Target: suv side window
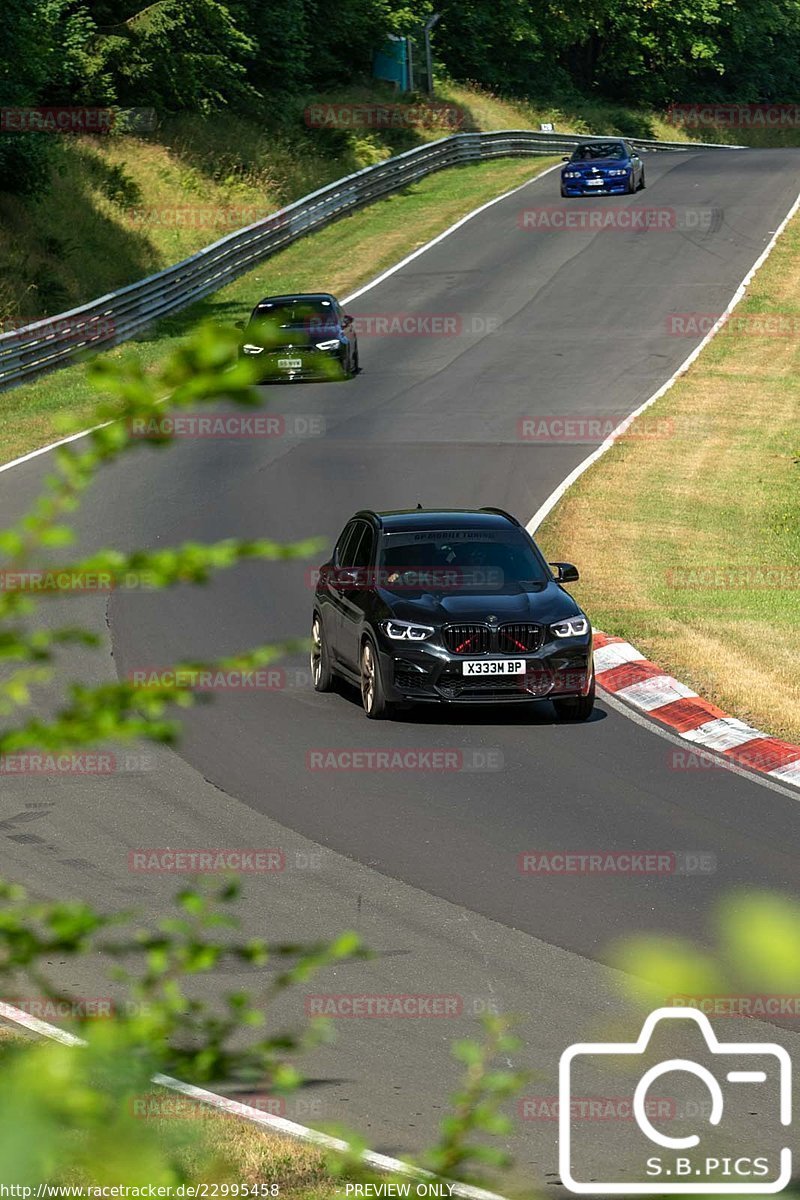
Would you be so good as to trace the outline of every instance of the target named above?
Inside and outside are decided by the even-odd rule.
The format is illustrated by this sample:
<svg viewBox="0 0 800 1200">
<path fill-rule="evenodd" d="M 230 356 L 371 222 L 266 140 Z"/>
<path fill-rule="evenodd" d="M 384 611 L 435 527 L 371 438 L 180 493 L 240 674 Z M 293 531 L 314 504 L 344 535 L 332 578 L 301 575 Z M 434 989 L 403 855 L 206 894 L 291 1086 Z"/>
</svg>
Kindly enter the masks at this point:
<svg viewBox="0 0 800 1200">
<path fill-rule="evenodd" d="M 333 559 L 335 566 L 351 566 L 350 559 L 357 540 L 360 536 L 361 530 L 361 522 L 351 521 L 344 529 L 334 549 Z"/>
<path fill-rule="evenodd" d="M 371 526 L 365 522 L 361 522 L 363 534 L 354 552 L 351 556 L 353 560 L 351 565 L 356 568 L 369 568 L 372 564 L 374 555 L 375 543 L 374 533 Z"/>
</svg>

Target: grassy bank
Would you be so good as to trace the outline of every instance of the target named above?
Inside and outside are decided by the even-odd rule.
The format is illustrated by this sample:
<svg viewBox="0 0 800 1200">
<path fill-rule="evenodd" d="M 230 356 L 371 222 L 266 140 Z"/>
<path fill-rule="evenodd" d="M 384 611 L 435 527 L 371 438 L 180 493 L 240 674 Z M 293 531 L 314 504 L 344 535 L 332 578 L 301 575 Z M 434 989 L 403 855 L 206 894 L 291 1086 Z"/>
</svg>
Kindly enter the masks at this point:
<svg viewBox="0 0 800 1200">
<path fill-rule="evenodd" d="M 165 116 L 153 135 L 62 136 L 55 145 L 49 192 L 33 199 L 0 194 L 0 322 L 22 322 L 63 311 L 174 263 L 229 232 L 345 174 L 461 128 L 465 130 L 537 127 L 540 121 L 553 121 L 559 131 L 638 133 L 642 136 L 681 137 L 659 117 L 607 105 L 538 106 L 503 100 L 475 88 L 442 83 L 434 101 L 456 106 L 455 125 L 446 119 L 401 122 L 388 128 L 317 128 L 305 118 L 310 103 L 420 105 L 420 97 L 398 97 L 380 85 L 322 96 L 299 96 L 273 102 L 252 119 L 235 114 Z"/>
<path fill-rule="evenodd" d="M 127 1097 L 127 1109 L 145 1122 L 152 1137 L 148 1145 L 157 1147 L 179 1168 L 187 1183 L 212 1189 L 234 1184 L 252 1189 L 254 1195 L 268 1195 L 271 1188 L 285 1200 L 332 1200 L 341 1190 L 341 1182 L 332 1174 L 324 1153 L 307 1143 L 291 1138 L 242 1119 L 231 1112 L 215 1110 L 166 1089 L 154 1087 L 150 1094 Z M 19 1047 L 21 1043 L 38 1041 L 37 1037 L 11 1024 L 0 1023 L 0 1048 Z M 96 1176 L 68 1168 L 58 1180 L 60 1186 L 86 1187 L 98 1184 Z M 94 1147 L 84 1135 L 88 1162 L 92 1161 Z"/>
<path fill-rule="evenodd" d="M 109 353 L 115 357 L 133 353 L 145 367 L 159 360 L 194 324 L 206 318 L 231 323 L 248 315 L 256 300 L 266 294 L 297 290 L 329 290 L 343 297 L 421 245 L 478 205 L 521 183 L 558 159 L 512 159 L 454 168 L 434 175 L 294 244 L 206 300 L 157 323 L 148 334 Z M 0 394 L 0 461 L 5 461 L 64 435 L 66 419 L 84 426 L 98 398 L 87 387 L 83 366 L 75 365 Z"/>
<path fill-rule="evenodd" d="M 291 1200 L 331 1200 L 342 1191 L 341 1184 L 331 1173 L 324 1154 L 310 1144 L 273 1132 L 229 1113 L 219 1112 L 162 1090 L 155 1090 L 141 1106 L 154 1126 L 155 1135 L 163 1134 L 165 1144 L 170 1144 L 174 1134 L 172 1127 L 178 1121 L 191 1128 L 182 1145 L 179 1160 L 189 1182 L 201 1185 L 208 1182 L 208 1163 L 213 1163 L 217 1184 L 244 1185 L 263 1196 L 270 1187 L 276 1187 L 276 1195 Z M 158 1116 L 160 1110 L 176 1115 Z"/>
<path fill-rule="evenodd" d="M 796 216 L 756 278 L 727 328 L 709 345 L 684 378 L 633 425 L 631 432 L 574 485 L 541 529 L 544 548 L 578 564 L 583 575 L 575 593 L 600 629 L 629 638 L 649 657 L 727 711 L 773 734 L 800 741 L 800 690 L 796 668 L 800 648 L 800 227 Z"/>
<path fill-rule="evenodd" d="M 272 101 L 251 118 L 235 114 L 164 116 L 157 131 L 149 135 L 62 136 L 54 148 L 49 190 L 36 199 L 0 194 L 0 322 L 20 323 L 66 310 L 177 261 L 236 228 L 350 172 L 454 131 L 536 127 L 547 120 L 563 133 L 612 133 L 671 140 L 702 140 L 773 145 L 797 143 L 797 131 L 682 129 L 663 114 L 585 98 L 531 103 L 500 98 L 478 88 L 441 81 L 434 101 L 456 107 L 457 126 L 446 120 L 399 122 L 388 128 L 317 128 L 305 117 L 309 104 L 396 104 L 419 107 L 421 97 L 398 97 L 380 84 L 317 96 L 295 96 Z"/>
</svg>

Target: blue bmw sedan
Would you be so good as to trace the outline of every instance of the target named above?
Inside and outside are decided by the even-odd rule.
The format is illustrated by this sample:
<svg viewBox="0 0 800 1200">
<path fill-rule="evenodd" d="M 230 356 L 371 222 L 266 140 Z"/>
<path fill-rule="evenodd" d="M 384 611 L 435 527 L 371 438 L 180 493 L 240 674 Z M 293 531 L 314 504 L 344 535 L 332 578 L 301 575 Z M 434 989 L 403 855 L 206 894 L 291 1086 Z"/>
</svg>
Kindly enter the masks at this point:
<svg viewBox="0 0 800 1200">
<path fill-rule="evenodd" d="M 561 171 L 561 197 L 601 194 L 634 193 L 645 186 L 645 171 L 643 162 L 629 142 L 622 140 L 599 140 L 577 145 L 570 157 L 564 159 L 565 165 Z"/>
</svg>

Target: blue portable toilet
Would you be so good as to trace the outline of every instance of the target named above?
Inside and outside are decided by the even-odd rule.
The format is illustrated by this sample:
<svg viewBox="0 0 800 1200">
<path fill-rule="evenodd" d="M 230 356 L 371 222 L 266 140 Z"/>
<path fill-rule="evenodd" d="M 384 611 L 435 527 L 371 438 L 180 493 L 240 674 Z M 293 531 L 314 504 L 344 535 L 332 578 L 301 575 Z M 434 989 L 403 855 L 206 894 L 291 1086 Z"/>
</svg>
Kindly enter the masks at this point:
<svg viewBox="0 0 800 1200">
<path fill-rule="evenodd" d="M 392 83 L 398 91 L 411 91 L 410 66 L 410 59 L 407 38 L 390 35 L 388 41 L 374 54 L 373 63 L 373 77 Z"/>
</svg>

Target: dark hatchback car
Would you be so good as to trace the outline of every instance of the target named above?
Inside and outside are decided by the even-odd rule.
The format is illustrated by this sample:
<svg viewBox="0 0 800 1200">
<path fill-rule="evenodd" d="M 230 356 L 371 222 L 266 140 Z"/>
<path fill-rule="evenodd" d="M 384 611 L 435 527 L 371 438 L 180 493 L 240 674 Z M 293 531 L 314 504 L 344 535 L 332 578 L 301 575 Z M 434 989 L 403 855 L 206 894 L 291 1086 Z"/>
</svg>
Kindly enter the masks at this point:
<svg viewBox="0 0 800 1200">
<path fill-rule="evenodd" d="M 577 145 L 570 157 L 563 160 L 567 165 L 561 169 L 561 197 L 601 194 L 633 193 L 646 186 L 644 164 L 632 145 L 623 139 L 610 141 L 595 141 Z"/>
<path fill-rule="evenodd" d="M 323 380 L 334 381 L 353 377 L 359 370 L 358 341 L 354 326 L 354 318 L 345 312 L 337 298 L 326 293 L 268 296 L 257 304 L 243 330 L 239 355 L 257 363 L 259 382 L 307 380 Z"/>
<path fill-rule="evenodd" d="M 336 675 L 360 687 L 365 713 L 373 719 L 388 715 L 393 705 L 428 701 L 491 704 L 551 699 L 560 719 L 585 721 L 592 712 L 595 691 L 591 623 L 561 584 L 578 580 L 578 571 L 568 563 L 547 563 L 532 538 L 516 519 L 499 509 L 403 510 L 388 512 L 360 511 L 347 523 L 328 562 L 319 571 L 313 610 L 311 668 L 316 691 L 331 691 Z"/>
</svg>

